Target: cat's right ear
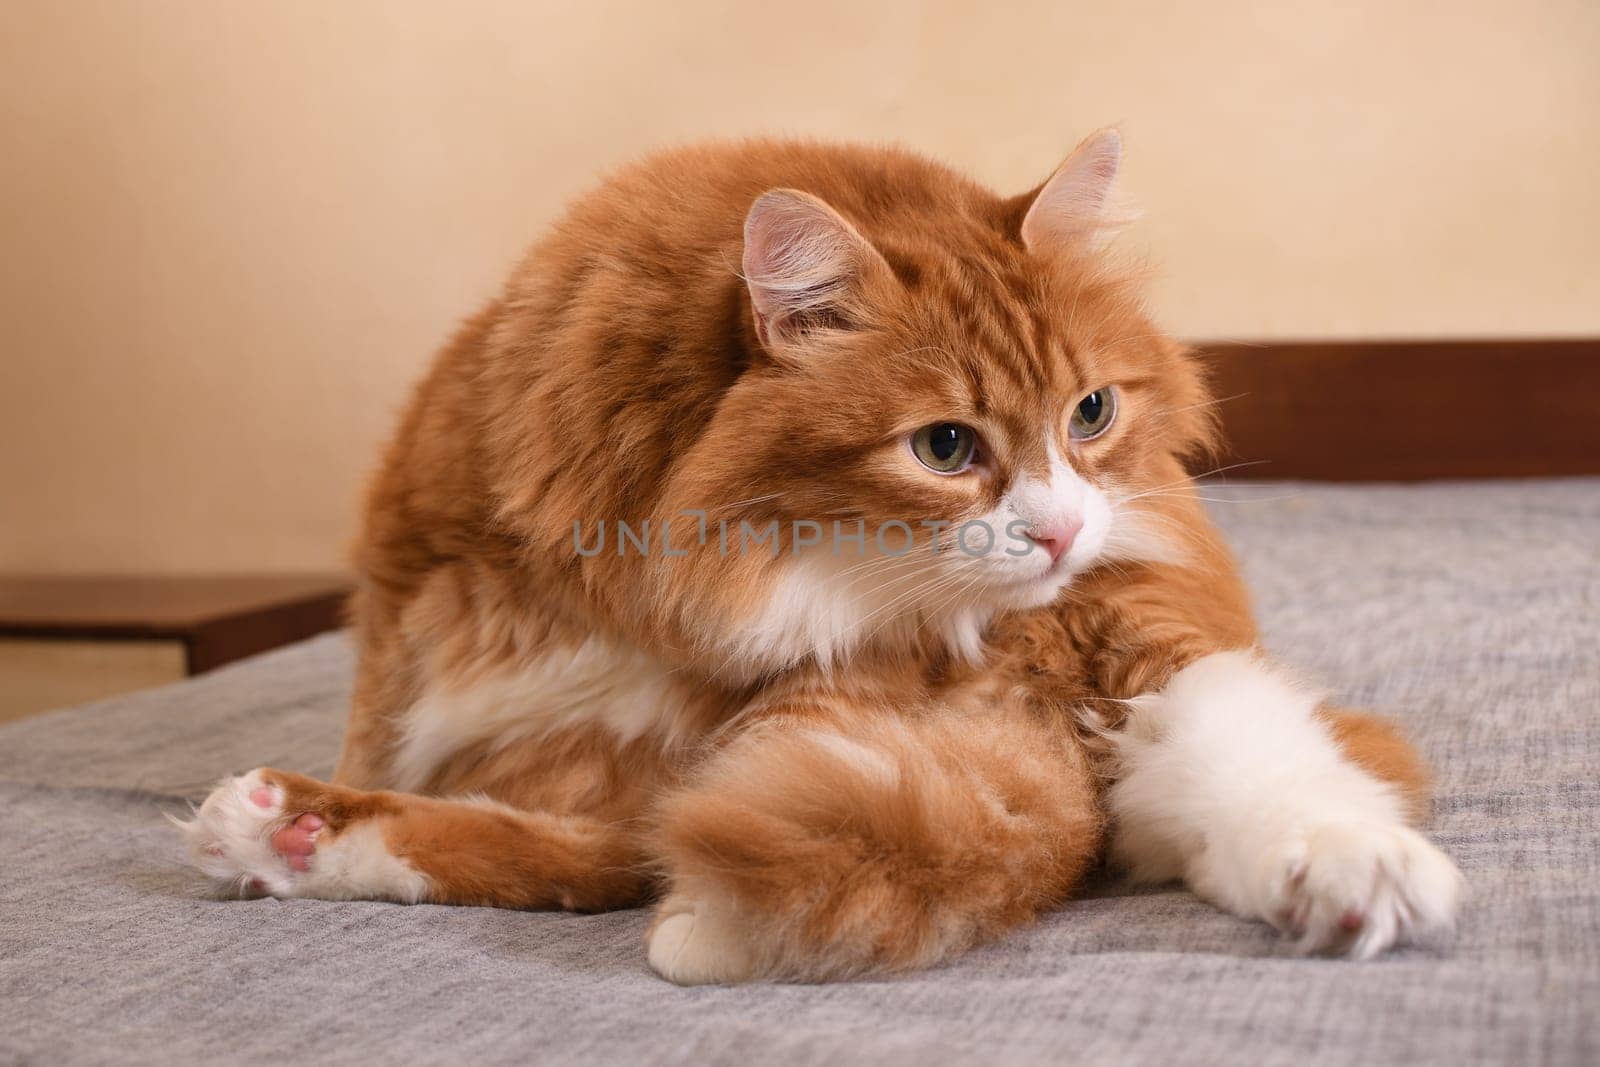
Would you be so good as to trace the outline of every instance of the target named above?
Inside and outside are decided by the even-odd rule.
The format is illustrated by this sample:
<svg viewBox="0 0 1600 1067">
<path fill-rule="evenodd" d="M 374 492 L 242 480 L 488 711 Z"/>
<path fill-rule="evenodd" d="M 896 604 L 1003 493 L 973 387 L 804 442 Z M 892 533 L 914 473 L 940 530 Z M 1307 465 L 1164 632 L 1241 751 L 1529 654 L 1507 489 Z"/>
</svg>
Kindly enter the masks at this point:
<svg viewBox="0 0 1600 1067">
<path fill-rule="evenodd" d="M 882 255 L 842 216 L 820 198 L 793 189 L 775 189 L 762 194 L 753 204 L 745 220 L 742 268 L 754 311 L 756 330 L 761 343 L 771 352 L 799 344 L 816 332 L 859 328 L 870 316 L 870 292 L 894 277 Z"/>
<path fill-rule="evenodd" d="M 1098 247 L 1128 220 L 1111 209 L 1122 152 L 1120 134 L 1110 126 L 1091 135 L 1080 143 L 1044 185 L 1023 199 L 1029 204 L 1020 224 L 1020 236 L 1026 248 L 1034 254 L 1048 256 Z"/>
</svg>

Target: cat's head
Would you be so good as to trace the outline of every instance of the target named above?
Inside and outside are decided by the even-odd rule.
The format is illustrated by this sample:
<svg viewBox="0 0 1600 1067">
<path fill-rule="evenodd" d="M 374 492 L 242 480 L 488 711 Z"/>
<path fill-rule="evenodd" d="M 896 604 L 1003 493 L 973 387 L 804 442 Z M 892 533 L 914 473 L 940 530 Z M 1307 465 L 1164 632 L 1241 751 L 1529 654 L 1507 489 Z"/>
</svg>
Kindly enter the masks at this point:
<svg viewBox="0 0 1600 1067">
<path fill-rule="evenodd" d="M 755 199 L 745 222 L 742 266 L 760 358 L 732 387 L 675 481 L 674 504 L 708 511 L 712 539 L 732 548 L 725 586 L 689 598 L 719 598 L 701 638 L 729 660 L 759 673 L 807 658 L 838 662 L 871 642 L 930 639 L 976 655 L 984 626 L 997 611 L 1044 606 L 1089 569 L 1125 561 L 1173 560 L 1184 553 L 1181 535 L 1157 508 L 1139 507 L 1187 484 L 1179 460 L 1210 442 L 1211 420 L 1202 380 L 1187 351 L 1156 328 L 1141 310 L 1137 277 L 1113 264 L 1101 246 L 1120 157 L 1119 136 L 1108 129 L 1088 138 L 1037 191 L 1008 200 L 968 193 L 921 207 L 889 195 L 840 208 L 806 192 L 776 188 Z M 759 535 L 776 521 L 776 556 Z"/>
</svg>

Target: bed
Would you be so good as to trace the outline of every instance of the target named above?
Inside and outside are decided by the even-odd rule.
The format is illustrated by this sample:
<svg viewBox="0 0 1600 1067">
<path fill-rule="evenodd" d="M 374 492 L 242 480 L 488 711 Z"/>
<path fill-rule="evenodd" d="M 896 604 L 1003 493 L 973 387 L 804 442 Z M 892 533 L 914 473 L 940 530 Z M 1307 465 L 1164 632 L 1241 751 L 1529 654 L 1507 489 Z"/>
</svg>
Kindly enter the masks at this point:
<svg viewBox="0 0 1600 1067">
<path fill-rule="evenodd" d="M 679 989 L 654 977 L 644 962 L 645 911 L 586 916 L 360 902 L 217 900 L 184 864 L 177 835 L 165 821 L 223 774 L 265 764 L 326 776 L 333 765 L 351 678 L 351 650 L 342 635 L 320 637 L 171 687 L 35 717 L 0 731 L 0 1063 L 906 1063 L 1224 1063 L 1600 1063 L 1600 501 L 1600 479 L 1386 486 L 1241 485 L 1208 494 L 1251 579 L 1269 648 L 1331 686 L 1345 702 L 1387 710 L 1403 721 L 1440 773 L 1432 834 L 1461 866 L 1470 887 L 1456 933 L 1364 963 L 1295 957 L 1270 929 L 1221 914 L 1174 886 L 1132 891 L 1109 877 L 1035 926 L 935 971 L 839 985 Z"/>
</svg>

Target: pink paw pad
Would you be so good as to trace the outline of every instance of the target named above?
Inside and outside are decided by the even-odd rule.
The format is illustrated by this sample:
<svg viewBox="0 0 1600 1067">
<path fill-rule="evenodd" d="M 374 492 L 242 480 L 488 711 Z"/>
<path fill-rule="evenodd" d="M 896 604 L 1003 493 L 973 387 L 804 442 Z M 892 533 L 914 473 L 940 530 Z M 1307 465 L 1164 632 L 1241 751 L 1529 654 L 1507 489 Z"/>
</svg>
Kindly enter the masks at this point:
<svg viewBox="0 0 1600 1067">
<path fill-rule="evenodd" d="M 279 791 L 275 787 L 268 785 L 263 785 L 252 790 L 249 796 L 252 803 L 260 808 L 269 810 L 276 807 L 280 801 Z"/>
<path fill-rule="evenodd" d="M 321 817 L 313 813 L 306 813 L 300 815 L 289 825 L 272 834 L 271 843 L 273 850 L 283 857 L 292 869 L 299 871 L 309 871 L 310 857 L 315 853 L 315 837 L 325 824 Z"/>
</svg>

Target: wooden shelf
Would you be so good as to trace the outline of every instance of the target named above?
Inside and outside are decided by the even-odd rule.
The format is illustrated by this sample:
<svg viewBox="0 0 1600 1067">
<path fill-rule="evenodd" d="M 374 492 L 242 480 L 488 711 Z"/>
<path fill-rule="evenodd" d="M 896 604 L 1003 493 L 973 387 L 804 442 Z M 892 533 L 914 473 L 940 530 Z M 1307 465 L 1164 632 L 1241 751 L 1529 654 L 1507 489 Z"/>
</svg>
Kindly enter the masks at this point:
<svg viewBox="0 0 1600 1067">
<path fill-rule="evenodd" d="M 187 673 L 194 674 L 340 626 L 351 583 L 347 577 L 335 575 L 231 575 L 182 577 L 56 577 L 0 576 L 0 638 L 85 641 L 179 641 L 184 647 Z"/>
</svg>

